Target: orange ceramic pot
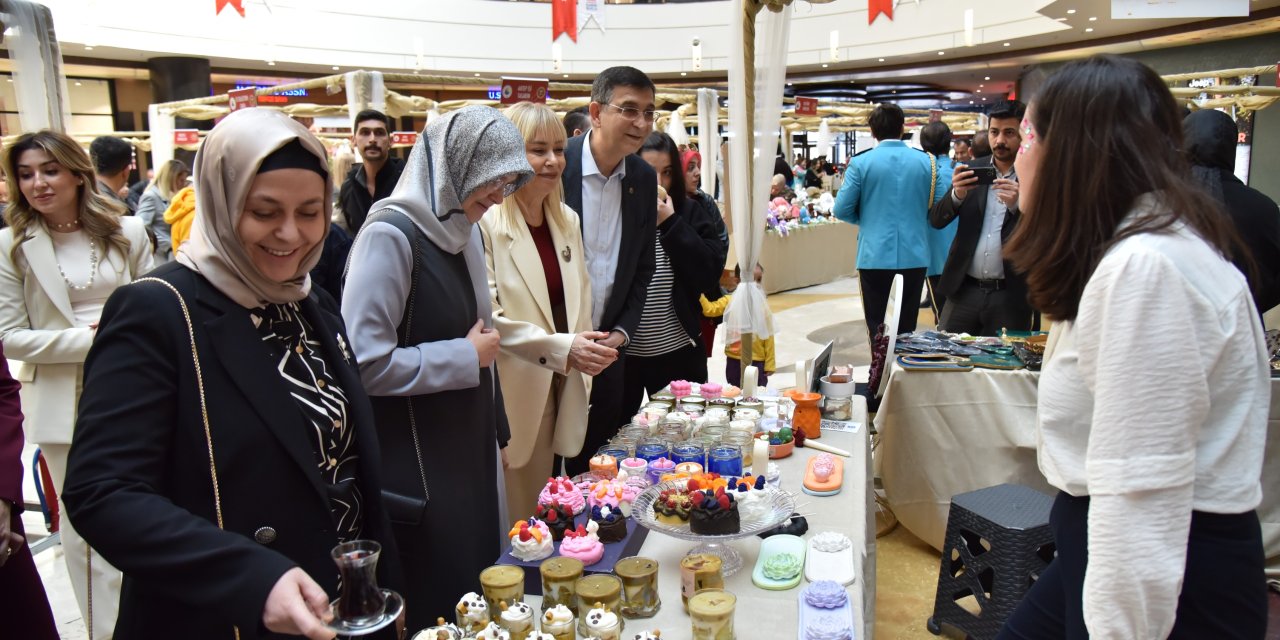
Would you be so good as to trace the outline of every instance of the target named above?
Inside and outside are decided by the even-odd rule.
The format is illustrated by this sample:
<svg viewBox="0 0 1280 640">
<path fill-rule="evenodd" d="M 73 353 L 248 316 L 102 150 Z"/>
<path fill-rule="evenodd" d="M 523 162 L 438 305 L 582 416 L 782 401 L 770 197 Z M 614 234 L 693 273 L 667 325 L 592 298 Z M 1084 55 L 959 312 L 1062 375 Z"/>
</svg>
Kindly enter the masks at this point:
<svg viewBox="0 0 1280 640">
<path fill-rule="evenodd" d="M 818 439 L 821 435 L 821 414 L 818 404 L 822 397 L 819 393 L 806 392 L 808 393 L 796 393 L 792 397 L 796 405 L 792 420 L 793 429 L 802 430 L 806 438 Z"/>
</svg>

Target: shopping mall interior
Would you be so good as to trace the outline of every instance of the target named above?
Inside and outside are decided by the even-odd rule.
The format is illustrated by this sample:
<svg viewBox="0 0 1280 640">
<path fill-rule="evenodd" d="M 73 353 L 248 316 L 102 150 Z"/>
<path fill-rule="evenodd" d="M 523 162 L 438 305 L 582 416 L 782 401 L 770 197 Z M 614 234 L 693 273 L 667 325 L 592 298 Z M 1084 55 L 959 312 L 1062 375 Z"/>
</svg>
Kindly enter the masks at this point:
<svg viewBox="0 0 1280 640">
<path fill-rule="evenodd" d="M 443 113 L 473 104 L 504 106 L 504 86 L 531 78 L 559 114 L 588 103 L 597 73 L 620 64 L 639 68 L 657 84 L 655 125 L 688 149 L 736 135 L 733 102 L 743 49 L 742 6 L 757 5 L 758 15 L 787 14 L 782 49 L 746 71 L 760 89 L 768 70 L 785 70 L 777 150 L 789 166 L 822 156 L 842 171 L 854 155 L 874 147 L 866 116 L 876 104 L 897 104 L 907 113 L 907 139 L 929 121 L 945 121 L 957 142 L 986 129 L 988 107 L 1001 101 L 1029 101 L 1064 64 L 1109 53 L 1141 62 L 1158 73 L 1187 109 L 1222 109 L 1239 127 L 1234 175 L 1272 201 L 1280 201 L 1280 72 L 1280 0 L 600 0 L 39 0 L 47 26 L 44 93 L 63 98 L 66 131 L 86 148 L 97 136 L 118 136 L 134 146 L 129 184 L 144 180 L 168 157 L 191 162 L 201 142 L 228 112 L 228 94 L 251 90 L 258 106 L 284 110 L 319 136 L 331 154 L 354 155 L 349 144 L 355 110 L 377 104 L 392 117 L 391 133 L 418 133 Z M 835 528 L 845 527 L 859 550 L 853 592 L 857 638 L 931 638 L 952 597 L 940 585 L 963 574 L 946 519 L 951 496 L 1005 482 L 1051 491 L 1036 466 L 1035 378 L 1022 378 L 995 393 L 1006 405 L 948 418 L 948 402 L 963 403 L 962 392 L 927 389 L 919 403 L 872 392 L 870 414 L 864 407 L 830 443 L 851 443 L 842 504 L 798 491 L 803 465 L 796 467 L 794 511 Z M 857 230 L 829 218 L 829 228 L 770 223 L 760 254 L 771 260 L 761 282 L 776 329 L 771 389 L 807 387 L 817 359 L 850 367 L 851 382 L 866 384 L 873 361 L 861 285 L 855 272 Z M 23 447 L 23 525 L 63 640 L 111 637 L 89 632 L 51 518 L 34 443 Z M 799 590 L 766 591 L 752 586 L 751 566 L 729 583 L 755 595 L 737 593 L 737 639 L 791 638 Z M 4 30 L 0 66 L 0 132 L 6 145 L 26 131 L 21 61 L 15 49 L 12 0 L 0 0 Z M 1274 494 L 1260 508 L 1270 582 L 1268 638 L 1280 638 L 1280 523 Z M 1270 411 L 1266 477 L 1280 481 L 1280 398 Z M 683 554 L 689 544 L 656 530 L 631 555 Z M 692 638 L 678 597 L 666 597 L 659 621 L 673 615 L 677 626 L 662 628 L 662 640 Z M 710 378 L 725 384 L 726 334 L 720 329 L 708 345 Z M 975 616 L 999 597 L 986 576 L 969 589 L 965 610 Z M 896 301 L 919 310 L 918 330 L 938 329 L 942 315 L 925 299 Z M 407 160 L 417 137 L 394 138 L 391 155 Z M 712 89 L 719 119 L 706 119 L 699 90 Z M 965 558 L 991 550 L 989 539 L 969 538 Z M 765 544 L 752 538 L 737 543 L 749 563 Z M 989 423 L 992 433 L 967 439 L 969 423 Z M 816 112 L 801 116 L 797 99 L 816 99 Z M 785 621 L 786 635 L 766 634 L 776 616 Z M 973 446 L 996 451 L 998 457 L 974 459 Z M 373 79 L 374 99 L 352 89 Z M 965 637 L 964 624 L 941 628 L 952 637 Z M 628 632 L 649 629 L 644 619 L 628 620 Z M 905 435 L 926 424 L 941 431 Z M 969 638 L 995 637 L 987 631 L 969 631 Z M 836 520 L 813 514 L 839 510 Z M 1266 327 L 1280 325 L 1272 309 Z"/>
</svg>

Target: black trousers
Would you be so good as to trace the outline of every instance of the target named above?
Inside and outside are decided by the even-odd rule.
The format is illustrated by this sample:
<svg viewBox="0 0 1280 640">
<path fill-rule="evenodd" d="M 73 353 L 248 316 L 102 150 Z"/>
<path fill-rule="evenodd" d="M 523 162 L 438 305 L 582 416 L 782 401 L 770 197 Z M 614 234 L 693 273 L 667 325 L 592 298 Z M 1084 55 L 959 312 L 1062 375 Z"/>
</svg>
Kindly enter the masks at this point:
<svg viewBox="0 0 1280 640">
<path fill-rule="evenodd" d="M 704 348 L 699 344 L 692 344 L 671 353 L 652 357 L 628 355 L 625 376 L 623 398 L 623 420 L 629 419 L 639 409 L 645 393 L 652 394 L 660 390 L 673 380 L 686 380 L 698 383 L 706 381 L 708 377 L 707 362 Z"/>
<path fill-rule="evenodd" d="M 926 267 L 898 270 L 884 269 L 859 269 L 858 274 L 869 338 L 869 342 L 873 343 L 878 326 L 885 321 L 885 314 L 894 275 L 902 274 L 904 278 L 902 293 L 902 304 L 898 312 L 898 333 L 911 332 L 916 329 L 922 290 L 926 275 Z"/>
<path fill-rule="evenodd" d="M 1177 606 L 1175 623 L 1169 638 L 1174 640 L 1217 639 L 1261 640 L 1265 636 L 1267 621 L 1267 599 L 1260 525 L 1255 511 L 1238 514 L 1214 514 L 1196 511 L 1192 513 L 1183 583 Z M 1083 617 L 1083 586 L 1088 559 L 1087 542 L 1089 497 L 1075 497 L 1060 491 L 1051 512 L 1050 523 L 1058 553 L 1004 626 L 996 640 L 1066 639 L 1081 640 L 1089 637 Z M 1143 555 L 1145 550 L 1133 549 L 1134 555 Z"/>
<path fill-rule="evenodd" d="M 967 276 L 957 291 L 946 299 L 946 303 L 942 310 L 940 329 L 952 333 L 966 333 L 977 336 L 1000 336 L 1002 328 L 1014 331 L 1027 331 L 1031 329 L 1033 313 L 1029 304 L 1023 296 L 1004 289 L 999 290 L 983 289 L 972 279 Z"/>
<path fill-rule="evenodd" d="M 624 348 L 618 359 L 598 375 L 594 376 L 589 402 L 587 429 L 582 450 L 576 457 L 564 459 L 564 467 L 567 474 L 572 477 L 589 470 L 589 460 L 596 454 L 597 450 L 616 434 L 618 429 L 632 414 L 623 412 L 625 372 L 627 361 Z M 555 459 L 555 468 L 559 470 L 561 459 L 558 455 Z"/>
</svg>

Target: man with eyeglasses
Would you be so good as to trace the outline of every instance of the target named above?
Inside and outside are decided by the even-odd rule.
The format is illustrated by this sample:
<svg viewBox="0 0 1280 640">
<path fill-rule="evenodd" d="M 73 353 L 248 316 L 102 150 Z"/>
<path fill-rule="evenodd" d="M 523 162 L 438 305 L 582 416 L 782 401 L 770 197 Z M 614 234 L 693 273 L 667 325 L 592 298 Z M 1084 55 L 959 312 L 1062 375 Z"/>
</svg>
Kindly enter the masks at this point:
<svg viewBox="0 0 1280 640">
<path fill-rule="evenodd" d="M 657 177 L 652 168 L 636 154 L 654 125 L 656 88 L 648 76 L 636 68 L 621 66 L 606 69 L 594 79 L 589 110 L 592 130 L 568 140 L 565 155 L 566 168 L 562 176 L 565 202 L 580 214 L 588 274 L 591 284 L 593 327 L 610 335 L 600 343 L 623 351 L 638 326 L 655 264 L 654 246 L 657 211 Z M 574 475 L 588 470 L 588 461 L 628 417 L 622 414 L 624 356 L 620 358 L 593 379 L 586 437 L 580 455 L 565 460 L 566 473 Z"/>
</svg>

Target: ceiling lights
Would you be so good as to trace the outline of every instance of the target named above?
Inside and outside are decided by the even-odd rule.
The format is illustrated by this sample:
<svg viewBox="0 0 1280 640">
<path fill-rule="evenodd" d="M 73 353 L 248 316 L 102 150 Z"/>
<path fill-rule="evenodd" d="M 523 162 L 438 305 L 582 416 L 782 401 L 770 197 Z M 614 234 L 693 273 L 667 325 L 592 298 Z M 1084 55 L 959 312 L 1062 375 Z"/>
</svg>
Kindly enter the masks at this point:
<svg viewBox="0 0 1280 640">
<path fill-rule="evenodd" d="M 1088 20 L 1091 22 L 1097 21 L 1097 17 L 1095 16 L 1091 17 L 1090 16 Z"/>
<path fill-rule="evenodd" d="M 1086 33 L 1090 33 L 1094 31 L 1094 29 L 1092 28 L 1087 28 L 1084 30 Z"/>
<path fill-rule="evenodd" d="M 1067 12 L 1067 14 L 1071 15 L 1076 13 L 1076 10 L 1074 9 L 1068 9 Z"/>
<path fill-rule="evenodd" d="M 945 55 L 945 51 L 939 51 L 936 53 L 940 56 Z"/>
<path fill-rule="evenodd" d="M 989 81 L 991 80 L 990 76 L 985 76 L 984 79 L 985 81 Z"/>
<path fill-rule="evenodd" d="M 1007 42 L 1003 43 L 1004 48 L 1005 47 L 1007 47 L 1011 46 L 1011 44 L 1010 42 Z"/>
</svg>

